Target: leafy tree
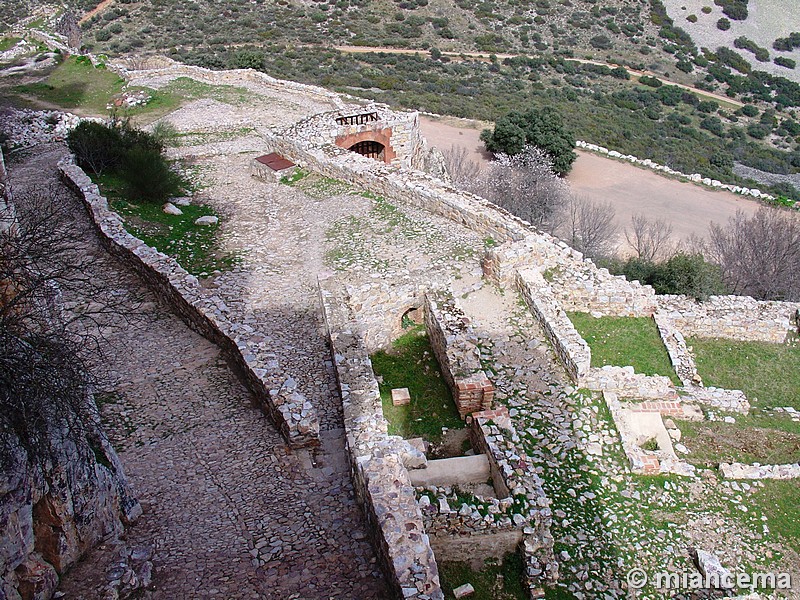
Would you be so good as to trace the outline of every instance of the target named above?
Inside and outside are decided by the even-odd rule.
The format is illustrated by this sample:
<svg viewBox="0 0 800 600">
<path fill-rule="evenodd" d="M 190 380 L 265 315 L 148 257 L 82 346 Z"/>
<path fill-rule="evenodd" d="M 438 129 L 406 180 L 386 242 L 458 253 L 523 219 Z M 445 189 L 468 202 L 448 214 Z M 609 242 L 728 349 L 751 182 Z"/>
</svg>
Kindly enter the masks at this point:
<svg viewBox="0 0 800 600">
<path fill-rule="evenodd" d="M 532 108 L 524 112 L 513 111 L 496 121 L 494 130 L 484 130 L 481 135 L 481 140 L 485 143 L 487 150 L 493 153 L 502 153 L 513 156 L 521 153 L 526 145 L 533 145 L 543 150 L 552 162 L 553 171 L 560 176 L 567 174 L 577 156 L 574 151 L 575 143 L 574 135 L 566 128 L 560 115 L 556 110 L 548 108 Z"/>
</svg>

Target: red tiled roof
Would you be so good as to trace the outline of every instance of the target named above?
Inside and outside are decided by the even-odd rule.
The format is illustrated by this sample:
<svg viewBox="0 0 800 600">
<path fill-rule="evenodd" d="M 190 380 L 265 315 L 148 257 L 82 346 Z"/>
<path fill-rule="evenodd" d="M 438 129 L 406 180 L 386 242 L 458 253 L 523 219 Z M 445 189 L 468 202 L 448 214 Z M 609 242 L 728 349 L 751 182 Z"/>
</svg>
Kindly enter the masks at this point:
<svg viewBox="0 0 800 600">
<path fill-rule="evenodd" d="M 280 171 L 295 166 L 295 164 L 287 159 L 275 153 L 272 153 L 255 158 L 255 160 L 275 171 Z"/>
</svg>

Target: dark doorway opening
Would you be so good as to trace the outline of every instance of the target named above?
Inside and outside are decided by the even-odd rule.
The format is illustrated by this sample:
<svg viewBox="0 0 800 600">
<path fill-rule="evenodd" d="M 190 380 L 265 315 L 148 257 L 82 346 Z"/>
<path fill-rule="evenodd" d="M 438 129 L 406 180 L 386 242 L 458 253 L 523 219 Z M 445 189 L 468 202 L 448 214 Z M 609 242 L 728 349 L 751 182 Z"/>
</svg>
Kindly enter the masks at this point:
<svg viewBox="0 0 800 600">
<path fill-rule="evenodd" d="M 384 160 L 384 154 L 385 148 L 383 144 L 373 141 L 363 141 L 355 144 L 348 149 L 352 151 L 367 157 L 382 161 Z"/>
</svg>

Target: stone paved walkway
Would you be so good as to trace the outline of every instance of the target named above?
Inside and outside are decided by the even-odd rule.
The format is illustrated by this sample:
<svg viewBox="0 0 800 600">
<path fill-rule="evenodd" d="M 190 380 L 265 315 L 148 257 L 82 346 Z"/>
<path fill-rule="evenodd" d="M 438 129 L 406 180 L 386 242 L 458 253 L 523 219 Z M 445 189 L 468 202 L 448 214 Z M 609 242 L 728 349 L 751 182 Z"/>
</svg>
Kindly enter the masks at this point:
<svg viewBox="0 0 800 600">
<path fill-rule="evenodd" d="M 94 274 L 118 286 L 122 295 L 133 291 L 144 294 L 144 303 L 137 308 L 132 302 L 127 308 L 142 315 L 136 324 L 121 331 L 110 331 L 104 348 L 108 374 L 102 414 L 145 515 L 128 531 L 125 543 L 130 547 L 152 545 L 155 549 L 153 587 L 145 597 L 170 599 L 187 598 L 309 598 L 367 599 L 388 597 L 364 528 L 363 515 L 354 501 L 340 430 L 332 426 L 323 434 L 323 447 L 315 454 L 290 452 L 270 422 L 254 406 L 250 395 L 221 358 L 217 348 L 189 329 L 110 258 Z M 65 576 L 60 589 L 70 599 L 102 598 L 107 565 L 115 558 L 114 547 L 100 548 Z M 46 183 L 54 184 L 55 163 L 65 150 L 56 146 L 11 167 L 17 189 L 48 174 Z M 93 237 L 76 201 L 76 234 Z M 94 240 L 89 251 L 103 253 Z"/>
</svg>

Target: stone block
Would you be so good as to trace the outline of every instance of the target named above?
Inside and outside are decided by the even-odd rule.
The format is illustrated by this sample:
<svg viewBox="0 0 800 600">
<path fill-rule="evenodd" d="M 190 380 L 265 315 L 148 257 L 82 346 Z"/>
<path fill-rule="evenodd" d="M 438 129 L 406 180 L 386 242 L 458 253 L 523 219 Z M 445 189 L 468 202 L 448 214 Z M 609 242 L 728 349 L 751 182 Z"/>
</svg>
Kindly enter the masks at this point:
<svg viewBox="0 0 800 600">
<path fill-rule="evenodd" d="M 391 390 L 391 395 L 393 406 L 399 406 L 408 405 L 411 399 L 410 394 L 408 388 L 397 388 Z"/>
<path fill-rule="evenodd" d="M 453 589 L 454 597 L 458 599 L 464 598 L 473 595 L 475 591 L 473 586 L 468 583 Z"/>
</svg>

